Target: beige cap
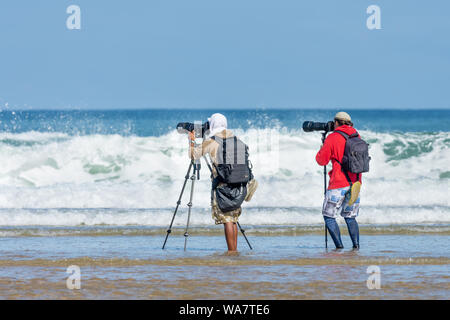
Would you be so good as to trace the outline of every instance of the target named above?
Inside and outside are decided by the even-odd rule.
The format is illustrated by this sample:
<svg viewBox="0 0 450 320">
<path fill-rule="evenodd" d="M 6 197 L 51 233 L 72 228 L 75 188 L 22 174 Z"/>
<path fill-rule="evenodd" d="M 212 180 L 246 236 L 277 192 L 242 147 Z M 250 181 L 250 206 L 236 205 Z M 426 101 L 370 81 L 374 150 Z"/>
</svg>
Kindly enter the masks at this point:
<svg viewBox="0 0 450 320">
<path fill-rule="evenodd" d="M 351 118 L 349 114 L 345 112 L 339 112 L 335 115 L 334 119 L 343 120 L 343 121 L 347 121 L 351 122 Z"/>
</svg>

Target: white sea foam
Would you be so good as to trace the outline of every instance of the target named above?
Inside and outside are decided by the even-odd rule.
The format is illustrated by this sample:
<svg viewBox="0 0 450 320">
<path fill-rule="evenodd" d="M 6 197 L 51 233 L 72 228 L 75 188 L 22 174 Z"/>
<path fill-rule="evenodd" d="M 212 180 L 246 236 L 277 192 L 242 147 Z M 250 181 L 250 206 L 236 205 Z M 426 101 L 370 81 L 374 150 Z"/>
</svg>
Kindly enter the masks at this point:
<svg viewBox="0 0 450 320">
<path fill-rule="evenodd" d="M 165 225 L 178 198 L 188 165 L 186 136 L 174 132 L 158 137 L 144 137 L 113 135 L 95 135 L 77 136 L 55 133 L 28 132 L 19 134 L 0 133 L 0 225 L 65 225 L 126 224 Z M 449 222 L 450 133 L 444 132 L 434 134 L 414 133 L 378 133 L 361 131 L 361 135 L 369 142 L 372 159 L 370 173 L 364 174 L 360 218 L 361 223 L 396 223 Z M 320 209 L 323 198 L 323 170 L 315 162 L 315 155 L 321 143 L 319 133 L 268 129 L 261 130 L 251 129 L 239 134 L 250 146 L 250 153 L 259 187 L 252 201 L 244 206 L 251 209 L 251 224 L 276 224 L 321 223 Z M 193 224 L 211 224 L 209 210 L 210 188 L 209 171 L 203 162 L 200 181 L 196 185 L 193 205 L 204 213 L 193 217 Z M 86 213 L 54 208 L 91 208 L 100 210 Z M 275 145 L 275 150 L 268 148 L 267 141 Z M 183 203 L 187 202 L 187 191 Z M 298 210 L 282 208 L 303 208 Z M 41 213 L 35 209 L 45 209 Z M 110 211 L 100 208 L 113 208 Z M 116 209 L 123 209 L 122 214 Z"/>
</svg>

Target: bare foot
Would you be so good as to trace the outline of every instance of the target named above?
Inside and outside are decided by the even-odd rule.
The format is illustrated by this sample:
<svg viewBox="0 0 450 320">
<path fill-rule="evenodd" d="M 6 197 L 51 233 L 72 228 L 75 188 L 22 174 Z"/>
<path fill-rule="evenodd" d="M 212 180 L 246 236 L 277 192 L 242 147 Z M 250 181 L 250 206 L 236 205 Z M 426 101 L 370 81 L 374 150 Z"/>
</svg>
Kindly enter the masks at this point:
<svg viewBox="0 0 450 320">
<path fill-rule="evenodd" d="M 229 256 L 238 256 L 239 254 L 239 252 L 237 251 L 230 251 L 230 250 L 226 252 L 226 255 Z"/>
</svg>

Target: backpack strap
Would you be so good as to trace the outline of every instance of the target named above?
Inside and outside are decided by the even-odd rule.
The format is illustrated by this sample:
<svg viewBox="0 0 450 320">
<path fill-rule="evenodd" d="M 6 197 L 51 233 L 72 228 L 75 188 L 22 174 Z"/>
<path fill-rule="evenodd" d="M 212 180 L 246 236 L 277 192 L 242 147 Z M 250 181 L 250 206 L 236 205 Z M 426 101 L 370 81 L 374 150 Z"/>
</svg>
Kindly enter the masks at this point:
<svg viewBox="0 0 450 320">
<path fill-rule="evenodd" d="M 344 132 L 339 130 L 336 130 L 334 131 L 340 134 L 347 140 L 350 138 L 358 137 L 359 136 L 358 132 L 352 133 L 354 134 L 348 135 L 348 134 Z"/>
<path fill-rule="evenodd" d="M 226 143 L 227 145 L 226 140 L 228 139 L 222 139 L 222 156 L 223 164 L 226 164 Z"/>
<path fill-rule="evenodd" d="M 345 139 L 347 141 L 350 136 L 348 134 L 338 130 L 336 130 L 334 131 L 342 135 Z M 338 162 L 341 166 L 342 169 L 342 162 L 335 158 L 334 160 Z M 344 171 L 343 169 L 342 171 Z M 346 175 L 347 177 L 347 174 Z"/>
<path fill-rule="evenodd" d="M 237 163 L 237 138 L 238 137 L 234 136 L 234 165 L 238 164 Z"/>
<path fill-rule="evenodd" d="M 344 173 L 346 178 L 350 185 L 350 190 L 351 188 L 353 184 L 353 183 L 350 178 L 347 171 L 343 170 L 342 167 L 341 168 Z"/>
<path fill-rule="evenodd" d="M 226 149 L 227 141 L 226 143 L 227 138 L 223 139 L 219 137 L 213 136 L 210 138 L 220 143 L 220 140 L 222 141 L 222 148 L 223 164 L 226 164 Z M 237 149 L 237 137 L 235 136 L 233 136 L 234 144 L 234 164 L 237 164 L 237 156 L 238 158 Z M 217 141 L 218 139 L 219 141 Z"/>
<path fill-rule="evenodd" d="M 222 139 L 222 138 L 216 136 L 212 136 L 211 139 L 217 142 L 222 144 L 222 159 L 224 165 L 226 162 L 226 139 Z"/>
<path fill-rule="evenodd" d="M 336 130 L 334 131 L 340 134 L 344 137 L 346 141 L 349 139 L 350 135 L 349 135 L 346 133 L 339 130 Z"/>
<path fill-rule="evenodd" d="M 350 185 L 350 189 L 349 189 L 350 191 L 353 184 L 349 176 L 347 171 L 342 168 L 342 164 L 340 160 L 335 159 L 341 166 L 341 170 L 342 170 L 347 180 Z M 357 132 L 351 135 L 349 135 L 346 133 L 339 130 L 336 130 L 334 131 L 342 135 L 346 140 L 346 141 L 350 138 L 357 137 L 358 135 L 358 133 Z M 359 173 L 357 176 L 357 180 L 359 180 Z"/>
</svg>

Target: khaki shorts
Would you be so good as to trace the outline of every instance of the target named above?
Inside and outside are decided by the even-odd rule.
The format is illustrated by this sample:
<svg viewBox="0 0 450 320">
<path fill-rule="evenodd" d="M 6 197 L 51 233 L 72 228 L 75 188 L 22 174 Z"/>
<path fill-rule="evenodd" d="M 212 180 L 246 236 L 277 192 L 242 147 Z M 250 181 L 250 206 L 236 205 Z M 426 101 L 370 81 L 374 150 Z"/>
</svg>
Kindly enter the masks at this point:
<svg viewBox="0 0 450 320">
<path fill-rule="evenodd" d="M 241 207 L 235 210 L 226 212 L 222 212 L 218 206 L 216 200 L 215 192 L 213 192 L 212 207 L 212 217 L 215 221 L 216 225 L 220 224 L 229 223 L 227 222 L 237 223 L 240 215 L 242 211 Z"/>
</svg>

